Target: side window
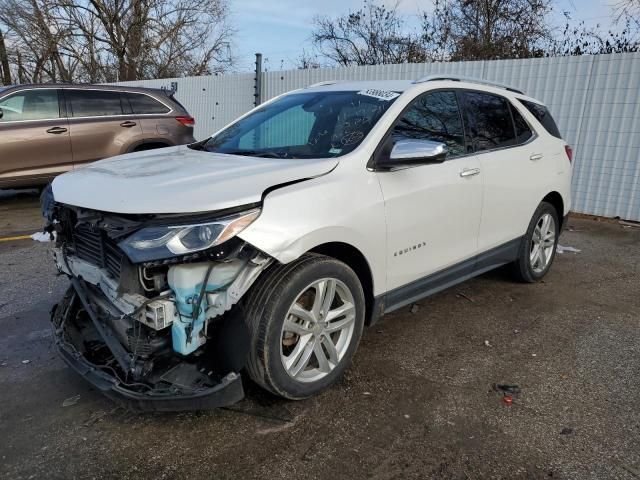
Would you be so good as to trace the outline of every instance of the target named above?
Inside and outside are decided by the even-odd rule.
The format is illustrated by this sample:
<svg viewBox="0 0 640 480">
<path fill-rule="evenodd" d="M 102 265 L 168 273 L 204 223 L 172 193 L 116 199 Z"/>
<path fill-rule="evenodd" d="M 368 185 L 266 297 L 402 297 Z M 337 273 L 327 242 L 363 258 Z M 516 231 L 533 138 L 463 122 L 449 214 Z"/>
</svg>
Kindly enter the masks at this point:
<svg viewBox="0 0 640 480">
<path fill-rule="evenodd" d="M 464 134 L 461 117 L 455 92 L 449 91 L 437 91 L 439 92 L 428 93 L 418 98 L 404 114 L 393 130 L 393 140 L 404 138 L 430 140 L 443 143 L 448 146 L 448 158 L 459 156 L 465 153 Z"/>
<path fill-rule="evenodd" d="M 87 117 L 106 116 L 123 115 L 123 110 L 121 100 L 121 96 L 119 92 L 95 90 L 77 90 L 65 89 L 65 96 L 70 106 L 69 116 L 74 117 Z"/>
<path fill-rule="evenodd" d="M 514 126 L 509 108 L 508 100 L 500 96 L 481 92 L 465 91 L 460 93 L 464 99 L 464 106 L 467 122 L 469 139 L 475 151 L 487 150 L 509 146 L 516 143 Z"/>
<path fill-rule="evenodd" d="M 533 135 L 533 133 L 525 120 L 514 105 L 510 103 L 511 114 L 514 121 L 516 137 L 516 143 L 521 144 L 527 142 Z"/>
<path fill-rule="evenodd" d="M 56 119 L 60 117 L 59 111 L 58 94 L 56 90 L 50 89 L 35 89 L 33 90 L 21 91 L 0 100 L 0 108 L 2 112 L 1 122 L 36 120 Z"/>
<path fill-rule="evenodd" d="M 557 138 L 562 138 L 562 137 L 556 124 L 549 111 L 545 106 L 531 102 L 520 99 L 517 100 L 524 105 L 534 116 L 542 125 L 546 129 L 548 133 Z"/>
<path fill-rule="evenodd" d="M 132 110 L 134 114 L 167 114 L 170 110 L 168 107 L 150 96 L 144 94 L 132 93 L 126 93 L 127 96 L 131 105 Z"/>
</svg>

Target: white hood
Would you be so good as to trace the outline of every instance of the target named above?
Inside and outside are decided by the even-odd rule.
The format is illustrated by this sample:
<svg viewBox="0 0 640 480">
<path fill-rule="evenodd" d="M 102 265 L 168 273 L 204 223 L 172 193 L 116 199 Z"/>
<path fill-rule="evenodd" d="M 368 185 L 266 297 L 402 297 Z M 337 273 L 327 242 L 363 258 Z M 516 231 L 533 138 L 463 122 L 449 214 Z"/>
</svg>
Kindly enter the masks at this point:
<svg viewBox="0 0 640 480">
<path fill-rule="evenodd" d="M 266 188 L 293 181 L 320 176 L 332 170 L 339 162 L 335 159 L 316 159 L 312 160 L 260 158 L 221 154 L 193 150 L 185 146 L 180 146 L 127 154 L 96 162 L 56 177 L 52 185 L 55 201 L 89 209 L 118 213 L 191 213 L 211 211 L 259 202 Z"/>
</svg>

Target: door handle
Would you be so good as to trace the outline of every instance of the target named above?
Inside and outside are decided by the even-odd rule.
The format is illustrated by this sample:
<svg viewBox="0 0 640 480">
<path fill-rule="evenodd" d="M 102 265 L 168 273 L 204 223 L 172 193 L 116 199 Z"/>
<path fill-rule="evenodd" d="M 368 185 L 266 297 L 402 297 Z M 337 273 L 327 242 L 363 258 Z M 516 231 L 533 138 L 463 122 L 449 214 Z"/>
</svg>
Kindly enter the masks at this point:
<svg viewBox="0 0 640 480">
<path fill-rule="evenodd" d="M 543 158 L 543 154 L 533 154 L 530 156 L 530 160 L 532 161 L 536 161 L 539 160 Z"/>
<path fill-rule="evenodd" d="M 66 130 L 68 129 L 61 127 L 53 127 L 45 131 L 50 134 L 60 134 L 68 131 Z"/>
<path fill-rule="evenodd" d="M 471 169 L 465 169 L 463 170 L 459 173 L 460 177 L 467 177 L 474 176 L 479 174 L 481 170 L 478 168 L 475 168 Z"/>
<path fill-rule="evenodd" d="M 130 121 L 125 121 L 120 124 L 121 127 L 125 127 L 128 128 L 132 127 L 136 125 L 136 122 Z"/>
</svg>

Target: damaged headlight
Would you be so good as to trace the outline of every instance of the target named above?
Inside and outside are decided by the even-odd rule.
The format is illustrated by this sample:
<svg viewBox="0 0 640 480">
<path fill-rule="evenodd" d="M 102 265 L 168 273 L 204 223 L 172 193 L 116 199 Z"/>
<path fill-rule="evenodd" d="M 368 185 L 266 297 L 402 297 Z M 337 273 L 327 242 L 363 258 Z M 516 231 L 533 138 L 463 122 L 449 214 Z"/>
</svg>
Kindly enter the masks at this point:
<svg viewBox="0 0 640 480">
<path fill-rule="evenodd" d="M 188 225 L 147 227 L 143 228 L 119 243 L 119 247 L 123 250 L 134 263 L 170 258 L 175 256 L 187 254 L 204 250 L 225 242 L 238 234 L 253 222 L 260 215 L 260 209 L 254 209 L 208 222 Z"/>
</svg>

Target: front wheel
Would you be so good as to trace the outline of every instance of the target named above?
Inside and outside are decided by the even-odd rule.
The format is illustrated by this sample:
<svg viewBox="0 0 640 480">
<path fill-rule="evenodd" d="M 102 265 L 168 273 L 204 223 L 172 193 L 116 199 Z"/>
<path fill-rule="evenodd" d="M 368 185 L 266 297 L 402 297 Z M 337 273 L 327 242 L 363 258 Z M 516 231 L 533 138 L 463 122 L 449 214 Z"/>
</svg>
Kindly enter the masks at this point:
<svg viewBox="0 0 640 480">
<path fill-rule="evenodd" d="M 247 368 L 250 377 L 258 384 L 276 394 L 289 399 L 303 399 L 318 393 L 333 384 L 349 365 L 358 345 L 364 325 L 365 305 L 363 289 L 356 274 L 346 264 L 326 256 L 309 254 L 288 265 L 278 265 L 263 274 L 249 294 L 245 313 L 251 339 L 251 348 Z"/>
<path fill-rule="evenodd" d="M 542 202 L 538 207 L 531 220 L 527 231 L 521 244 L 518 258 L 514 264 L 514 272 L 517 279 L 524 282 L 535 282 L 543 278 L 548 271 L 555 257 L 557 243 L 560 232 L 558 215 L 556 210 L 550 203 Z"/>
</svg>

